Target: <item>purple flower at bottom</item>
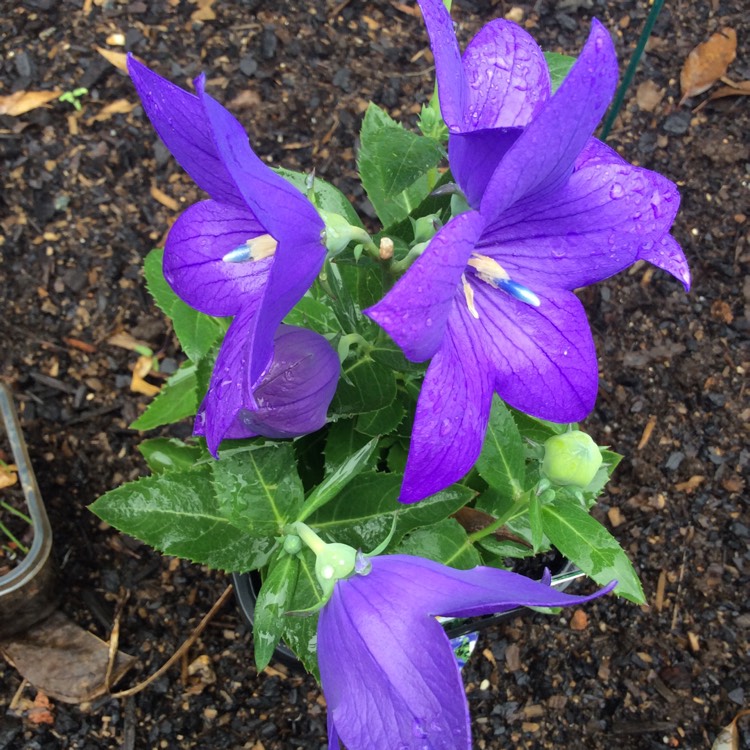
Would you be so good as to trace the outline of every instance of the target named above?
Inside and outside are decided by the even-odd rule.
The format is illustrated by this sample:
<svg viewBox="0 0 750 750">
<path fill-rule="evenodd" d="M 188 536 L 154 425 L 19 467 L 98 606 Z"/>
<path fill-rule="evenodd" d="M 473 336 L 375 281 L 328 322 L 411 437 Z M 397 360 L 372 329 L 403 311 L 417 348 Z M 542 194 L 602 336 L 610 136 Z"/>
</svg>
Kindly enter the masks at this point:
<svg viewBox="0 0 750 750">
<path fill-rule="evenodd" d="M 617 61 L 608 31 L 596 20 L 581 54 L 556 93 L 550 97 L 549 75 L 542 51 L 523 29 L 504 20 L 485 25 L 461 57 L 448 12 L 440 0 L 420 0 L 435 56 L 441 110 L 450 132 L 448 155 L 452 172 L 470 208 L 453 216 L 384 299 L 365 312 L 391 336 L 411 362 L 431 360 L 419 398 L 400 500 L 409 503 L 433 494 L 464 476 L 481 452 L 494 392 L 520 411 L 555 422 L 575 422 L 585 417 L 594 407 L 598 381 L 596 352 L 585 312 L 573 290 L 609 277 L 642 258 L 662 267 L 689 287 L 690 275 L 682 250 L 668 233 L 680 202 L 676 186 L 661 175 L 631 165 L 592 135 L 613 94 L 617 78 Z"/>
<path fill-rule="evenodd" d="M 277 330 L 274 340 L 274 354 L 270 364 L 254 391 L 256 409 L 241 409 L 223 437 L 230 438 L 246 438 L 260 435 L 272 438 L 287 438 L 311 433 L 323 427 L 326 422 L 327 409 L 336 390 L 340 369 L 338 355 L 323 336 L 310 330 L 282 324 Z M 205 401 L 197 413 L 195 435 L 205 435 Z M 242 348 L 230 348 L 230 352 L 239 352 Z"/>
<path fill-rule="evenodd" d="M 200 433 L 205 435 L 210 452 L 216 456 L 220 441 L 236 428 L 237 416 L 261 409 L 255 392 L 272 363 L 274 338 L 281 321 L 308 289 L 321 269 L 326 250 L 321 236 L 325 225 L 312 204 L 293 186 L 262 162 L 251 148 L 241 124 L 206 92 L 203 75 L 195 81 L 197 94 L 190 93 L 164 79 L 130 56 L 127 67 L 150 121 L 169 150 L 201 189 L 211 197 L 184 210 L 171 229 L 164 248 L 164 276 L 178 296 L 192 307 L 208 315 L 234 317 L 219 353 L 208 390 L 200 409 Z M 260 433 L 267 417 L 250 420 Z"/>
<path fill-rule="evenodd" d="M 479 566 L 471 570 L 457 570 L 422 558 L 404 555 L 375 556 L 359 566 L 358 574 L 335 582 L 331 597 L 320 613 L 317 635 L 317 647 L 322 687 L 328 707 L 328 737 L 330 750 L 338 750 L 340 740 L 350 750 L 466 750 L 471 747 L 470 721 L 465 691 L 458 666 L 448 638 L 435 616 L 466 617 L 506 611 L 518 606 L 576 606 L 611 591 L 615 582 L 589 596 L 572 596 L 559 592 L 550 586 L 504 570 Z"/>
</svg>

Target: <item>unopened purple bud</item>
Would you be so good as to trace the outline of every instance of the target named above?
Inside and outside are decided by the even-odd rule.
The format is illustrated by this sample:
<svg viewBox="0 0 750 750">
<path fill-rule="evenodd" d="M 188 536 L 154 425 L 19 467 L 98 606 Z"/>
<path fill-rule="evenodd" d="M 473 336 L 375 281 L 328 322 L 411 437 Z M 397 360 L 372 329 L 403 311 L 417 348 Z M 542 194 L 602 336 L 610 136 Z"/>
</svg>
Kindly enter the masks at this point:
<svg viewBox="0 0 750 750">
<path fill-rule="evenodd" d="M 336 389 L 340 368 L 338 356 L 324 337 L 312 331 L 292 326 L 283 325 L 278 328 L 274 341 L 274 354 L 271 363 L 253 393 L 259 408 L 254 411 L 246 409 L 241 410 L 231 437 L 247 437 L 258 435 L 274 438 L 294 437 L 313 432 L 324 426 L 328 407 Z"/>
</svg>

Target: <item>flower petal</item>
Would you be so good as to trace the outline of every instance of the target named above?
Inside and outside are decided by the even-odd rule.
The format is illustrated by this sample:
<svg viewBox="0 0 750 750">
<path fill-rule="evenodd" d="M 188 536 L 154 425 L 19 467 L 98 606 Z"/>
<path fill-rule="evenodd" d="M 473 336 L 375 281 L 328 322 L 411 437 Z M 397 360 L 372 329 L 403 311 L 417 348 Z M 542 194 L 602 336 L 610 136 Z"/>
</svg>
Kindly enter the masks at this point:
<svg viewBox="0 0 750 750">
<path fill-rule="evenodd" d="M 217 459 L 219 445 L 232 426 L 241 409 L 255 409 L 256 405 L 249 379 L 249 331 L 253 313 L 242 310 L 233 320 L 222 343 L 213 371 L 207 392 L 197 412 L 193 434 L 205 436 L 209 452 Z"/>
<path fill-rule="evenodd" d="M 466 329 L 477 321 L 467 315 L 468 321 L 454 314 L 450 320 L 442 346 L 432 360 L 426 374 L 419 397 L 405 472 L 399 500 L 406 503 L 415 502 L 439 491 L 462 478 L 471 468 L 481 452 L 491 406 L 493 379 L 481 348 Z"/>
<path fill-rule="evenodd" d="M 445 122 L 451 132 L 461 132 L 463 121 L 463 114 L 466 110 L 469 100 L 469 88 L 451 16 L 441 0 L 418 0 L 429 36 L 435 62 L 438 92 L 441 111 Z"/>
<path fill-rule="evenodd" d="M 410 361 L 420 362 L 432 357 L 440 346 L 453 299 L 460 288 L 461 275 L 484 225 L 482 218 L 477 212 L 467 212 L 454 218 L 438 232 L 418 259 L 381 301 L 364 312 L 384 329 L 402 349 Z"/>
<path fill-rule="evenodd" d="M 691 287 L 691 275 L 687 260 L 681 247 L 671 235 L 666 234 L 656 243 L 647 242 L 638 250 L 638 259 L 645 260 L 668 272 L 682 283 L 687 293 Z"/>
<path fill-rule="evenodd" d="M 209 200 L 194 204 L 183 212 L 172 227 L 165 243 L 164 264 L 165 277 L 176 293 L 188 304 L 206 314 L 220 316 L 236 315 L 240 308 L 257 307 L 269 274 L 272 258 L 236 263 L 223 262 L 222 257 L 249 240 L 265 233 L 263 227 L 246 208 Z"/>
<path fill-rule="evenodd" d="M 518 138 L 521 132 L 521 128 L 498 128 L 450 135 L 448 148 L 451 171 L 455 180 L 461 188 L 470 206 L 475 208 L 479 207 L 488 182 L 503 157 Z"/>
<path fill-rule="evenodd" d="M 561 86 L 530 123 L 499 165 L 488 184 L 481 206 L 482 213 L 491 221 L 510 205 L 531 193 L 541 193 L 559 184 L 568 177 L 579 154 L 586 144 L 604 113 L 614 92 L 617 81 L 618 69 L 613 43 L 606 29 L 594 18 L 589 37 L 579 57 Z"/>
<path fill-rule="evenodd" d="M 553 193 L 528 198 L 509 208 L 483 236 L 477 247 L 479 252 L 495 258 L 513 278 L 534 290 L 537 285 L 573 289 L 602 280 L 626 268 L 638 258 L 639 248 L 646 242 L 656 243 L 671 228 L 679 203 L 679 193 L 672 182 L 657 173 L 630 165 L 625 162 L 593 158 L 581 163 L 566 183 Z"/>
<path fill-rule="evenodd" d="M 548 67 L 541 48 L 527 32 L 515 23 L 502 19 L 496 19 L 485 25 L 467 46 L 463 56 L 463 63 L 469 90 L 468 105 L 463 114 L 462 132 L 481 129 L 505 127 L 523 127 L 530 121 L 550 95 L 551 85 Z"/>
<path fill-rule="evenodd" d="M 349 750 L 369 750 L 373 748 L 428 747 L 432 750 L 468 750 L 471 745 L 467 704 L 459 670 L 446 636 L 438 622 L 426 613 L 410 606 L 412 593 L 419 594 L 419 581 L 406 581 L 401 570 L 381 564 L 386 558 L 373 558 L 371 573 L 338 582 L 331 599 L 321 612 L 318 627 L 318 656 L 322 686 L 336 732 Z"/>
<path fill-rule="evenodd" d="M 495 391 L 510 405 L 533 416 L 560 423 L 577 421 L 584 418 L 594 407 L 598 383 L 596 352 L 585 312 L 579 300 L 571 292 L 547 288 L 534 288 L 541 302 L 540 307 L 533 307 L 483 282 L 472 279 L 479 319 L 472 318 L 467 310 L 458 306 L 459 314 L 467 321 L 466 328 L 476 348 L 483 347 L 485 357 L 493 371 Z"/>
<path fill-rule="evenodd" d="M 246 204 L 268 233 L 277 240 L 278 244 L 258 313 L 252 321 L 249 346 L 249 361 L 251 382 L 256 383 L 271 360 L 273 336 L 281 321 L 308 289 L 321 269 L 325 256 L 325 248 L 322 241 L 323 223 L 312 204 L 292 185 L 262 162 L 249 147 L 246 134 L 235 118 L 204 91 L 204 81 L 202 77 L 195 83 L 222 162 L 239 190 Z"/>
<path fill-rule="evenodd" d="M 226 169 L 218 152 L 201 103 L 198 98 L 155 73 L 132 56 L 128 55 L 127 68 L 142 102 L 145 111 L 163 142 L 179 163 L 188 173 L 197 185 L 216 200 L 235 205 L 244 205 L 242 198 Z"/>
<path fill-rule="evenodd" d="M 616 580 L 591 595 L 579 596 L 566 594 L 546 584 L 509 571 L 481 566 L 468 570 L 457 570 L 423 558 L 404 555 L 388 555 L 372 559 L 373 569 L 392 571 L 409 580 L 418 581 L 420 591 L 410 592 L 413 605 L 425 608 L 429 614 L 451 617 L 467 617 L 501 612 L 520 606 L 539 606 L 544 607 L 577 606 L 610 592 L 616 585 Z"/>
</svg>

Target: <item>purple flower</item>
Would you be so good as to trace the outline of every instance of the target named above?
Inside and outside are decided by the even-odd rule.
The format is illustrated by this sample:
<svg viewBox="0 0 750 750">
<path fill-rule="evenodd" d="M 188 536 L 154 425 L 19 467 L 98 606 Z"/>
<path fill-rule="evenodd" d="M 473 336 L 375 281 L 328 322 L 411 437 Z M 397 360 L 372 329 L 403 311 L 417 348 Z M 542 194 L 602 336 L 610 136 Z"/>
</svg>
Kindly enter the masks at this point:
<svg viewBox="0 0 750 750">
<path fill-rule="evenodd" d="M 452 218 L 436 235 L 420 257 L 380 303 L 366 311 L 399 344 L 410 361 L 431 360 L 420 395 L 400 500 L 409 503 L 434 493 L 465 475 L 480 453 L 494 392 L 523 412 L 556 422 L 579 421 L 593 409 L 597 390 L 597 357 L 585 312 L 573 290 L 608 277 L 642 258 L 672 273 L 688 288 L 690 276 L 682 250 L 668 233 L 680 202 L 675 184 L 655 173 L 630 165 L 592 135 L 613 94 L 617 78 L 617 64 L 611 38 L 596 20 L 582 53 L 558 91 L 550 97 L 549 75 L 541 50 L 523 30 L 508 21 L 495 21 L 482 28 L 461 58 L 449 16 L 440 0 L 420 0 L 435 56 L 441 108 L 449 130 L 449 166 L 471 209 Z"/>
<path fill-rule="evenodd" d="M 206 436 L 209 449 L 215 456 L 220 442 L 232 430 L 238 416 L 262 408 L 255 391 L 272 362 L 274 336 L 282 320 L 310 286 L 322 266 L 326 251 L 321 236 L 325 225 L 310 202 L 298 190 L 264 164 L 252 150 L 240 122 L 204 91 L 205 77 L 196 78 L 197 96 L 185 91 L 149 70 L 131 56 L 127 66 L 146 112 L 163 142 L 190 176 L 211 197 L 188 208 L 173 225 L 165 244 L 164 275 L 174 290 L 187 304 L 208 315 L 234 317 L 220 350 L 206 397 L 200 408 L 200 433 Z M 306 430 L 294 430 L 291 419 L 284 426 L 298 435 Z M 259 430 L 266 418 L 258 417 L 252 427 Z"/>
<path fill-rule="evenodd" d="M 324 426 L 328 407 L 336 389 L 340 368 L 338 355 L 322 335 L 306 329 L 282 324 L 277 330 L 274 340 L 274 354 L 271 362 L 254 391 L 256 409 L 242 408 L 225 434 L 225 438 L 246 438 L 260 435 L 273 438 L 286 438 L 314 432 Z M 195 434 L 206 435 L 205 401 L 197 413 Z M 240 358 L 242 351 L 241 347 L 229 347 L 229 352 Z M 230 370 L 236 365 L 228 363 Z"/>
<path fill-rule="evenodd" d="M 501 612 L 520 606 L 568 606 L 581 604 L 612 590 L 614 582 L 590 596 L 569 596 L 544 584 L 507 571 L 482 566 L 469 570 L 456 570 L 422 558 L 403 555 L 373 556 L 359 575 L 336 581 L 331 598 L 321 611 L 317 634 L 317 648 L 322 686 L 328 707 L 328 737 L 330 750 L 338 750 L 340 739 L 349 750 L 396 749 L 462 750 L 472 747 L 468 708 L 459 669 L 446 634 L 434 616 L 464 617 Z"/>
</svg>

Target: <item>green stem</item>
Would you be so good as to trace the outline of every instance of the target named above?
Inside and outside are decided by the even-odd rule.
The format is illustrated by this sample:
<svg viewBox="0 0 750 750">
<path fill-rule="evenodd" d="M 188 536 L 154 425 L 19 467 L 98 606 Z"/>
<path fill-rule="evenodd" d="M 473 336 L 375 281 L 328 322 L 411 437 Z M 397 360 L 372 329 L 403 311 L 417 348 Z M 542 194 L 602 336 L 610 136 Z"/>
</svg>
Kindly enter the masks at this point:
<svg viewBox="0 0 750 750">
<path fill-rule="evenodd" d="M 15 544 L 18 548 L 24 555 L 28 554 L 29 550 L 25 545 L 21 543 L 11 531 L 0 521 L 0 531 Z"/>
<path fill-rule="evenodd" d="M 312 529 L 302 522 L 297 521 L 293 523 L 289 527 L 292 533 L 296 534 L 316 555 L 320 554 L 327 545 Z"/>
<path fill-rule="evenodd" d="M 10 513 L 20 518 L 28 524 L 33 526 L 33 522 L 31 518 L 15 508 L 10 505 L 4 501 L 0 501 L 0 506 L 6 510 Z"/>
<path fill-rule="evenodd" d="M 508 511 L 499 517 L 492 523 L 485 527 L 467 536 L 468 542 L 473 544 L 490 535 L 507 524 L 509 520 L 518 515 L 523 511 L 523 506 L 528 506 L 529 502 L 525 492 L 524 494 Z"/>
<path fill-rule="evenodd" d="M 627 68 L 622 81 L 617 90 L 615 97 L 601 129 L 600 138 L 605 141 L 609 134 L 616 118 L 622 106 L 626 92 L 632 81 L 649 37 L 665 0 L 654 0 L 654 2 L 640 36 L 634 53 Z"/>
</svg>

